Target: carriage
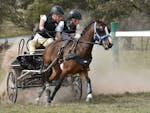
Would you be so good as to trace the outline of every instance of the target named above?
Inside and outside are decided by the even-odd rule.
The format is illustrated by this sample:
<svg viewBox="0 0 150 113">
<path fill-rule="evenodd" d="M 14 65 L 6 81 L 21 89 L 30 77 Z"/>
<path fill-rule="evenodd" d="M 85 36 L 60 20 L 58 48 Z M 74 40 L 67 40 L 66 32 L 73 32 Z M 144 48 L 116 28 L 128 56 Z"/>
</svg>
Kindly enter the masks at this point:
<svg viewBox="0 0 150 113">
<path fill-rule="evenodd" d="M 8 99 L 9 99 L 11 103 L 15 103 L 17 99 L 18 91 L 19 87 L 21 89 L 33 88 L 37 87 L 42 88 L 45 86 L 45 80 L 43 76 L 42 75 L 46 70 L 47 69 L 42 69 L 43 61 L 43 54 L 44 48 L 37 49 L 36 54 L 32 55 L 29 54 L 28 51 L 23 53 L 24 43 L 25 45 L 25 39 L 21 39 L 19 44 L 18 51 L 18 55 L 15 60 L 11 63 L 11 69 L 7 77 L 7 91 Z M 63 83 L 62 84 L 63 87 L 66 87 L 71 86 L 72 88 L 73 94 L 73 98 L 76 99 L 81 99 L 82 93 L 82 81 L 79 75 L 77 74 L 78 75 L 66 77 Z M 55 86 L 56 85 L 58 80 L 56 78 L 51 84 L 51 86 Z"/>
<path fill-rule="evenodd" d="M 89 68 L 92 58 L 92 51 L 93 47 L 95 44 L 103 46 L 104 50 L 109 50 L 113 45 L 110 37 L 108 28 L 104 22 L 100 20 L 96 20 L 88 24 L 84 29 L 80 38 L 78 39 L 73 38 L 69 40 L 67 46 L 63 52 L 63 54 L 57 54 L 60 52 L 61 48 L 64 43 L 63 39 L 62 41 L 57 40 L 53 42 L 44 50 L 44 54 L 29 55 L 26 51 L 23 55 L 19 55 L 11 65 L 12 69 L 8 75 L 7 82 L 7 89 L 9 100 L 11 100 L 11 102 L 15 103 L 17 98 L 18 88 L 23 88 L 21 89 L 32 87 L 43 87 L 43 89 L 39 94 L 39 95 L 37 99 L 38 101 L 46 87 L 47 99 L 47 100 L 46 104 L 49 105 L 54 98 L 57 92 L 60 88 L 62 86 L 70 86 L 71 84 L 75 97 L 78 99 L 80 99 L 82 95 L 82 81 L 80 77 L 82 77 L 87 83 L 87 87 L 86 89 L 87 93 L 86 102 L 91 102 L 93 98 L 92 93 L 92 87 L 90 78 L 88 74 Z M 54 90 L 51 95 L 50 85 L 51 86 L 55 86 Z M 20 43 L 19 46 L 19 52 L 17 53 L 21 53 L 22 49 L 20 49 Z M 44 76 L 41 75 L 44 74 Z"/>
</svg>

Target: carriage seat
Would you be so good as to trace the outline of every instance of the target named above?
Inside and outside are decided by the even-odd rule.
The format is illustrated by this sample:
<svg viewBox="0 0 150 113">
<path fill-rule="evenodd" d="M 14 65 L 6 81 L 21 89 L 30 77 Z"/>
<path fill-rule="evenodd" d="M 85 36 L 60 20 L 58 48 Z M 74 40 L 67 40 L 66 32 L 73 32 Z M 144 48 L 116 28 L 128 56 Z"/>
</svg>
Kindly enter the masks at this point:
<svg viewBox="0 0 150 113">
<path fill-rule="evenodd" d="M 35 70 L 41 69 L 43 61 L 42 54 L 37 54 L 33 55 L 27 54 L 23 54 L 25 55 L 19 55 L 11 64 L 12 67 L 16 67 L 18 64 L 18 67 L 21 67 L 22 69 Z"/>
</svg>

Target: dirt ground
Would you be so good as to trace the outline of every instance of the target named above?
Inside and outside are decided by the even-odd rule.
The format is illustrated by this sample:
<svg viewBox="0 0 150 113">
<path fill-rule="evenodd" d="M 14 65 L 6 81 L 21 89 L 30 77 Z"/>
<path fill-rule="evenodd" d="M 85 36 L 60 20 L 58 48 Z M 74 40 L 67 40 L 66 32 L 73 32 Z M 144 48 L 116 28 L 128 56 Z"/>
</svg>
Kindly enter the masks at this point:
<svg viewBox="0 0 150 113">
<path fill-rule="evenodd" d="M 126 62 L 123 64 L 118 68 L 113 67 L 113 61 L 112 50 L 107 50 L 109 51 L 104 50 L 101 46 L 95 46 L 93 50 L 93 59 L 91 64 L 90 67 L 89 75 L 91 79 L 92 84 L 93 92 L 95 95 L 104 94 L 120 94 L 128 92 L 134 93 L 139 92 L 149 92 L 150 90 L 150 70 L 145 67 L 144 67 L 139 70 L 138 70 L 134 67 L 131 68 L 130 66 L 131 65 Z M 1 70 L 2 74 L 2 70 L 8 72 L 10 69 L 9 65 L 17 55 L 18 42 L 15 42 L 11 48 L 5 53 L 1 64 L 2 65 Z M 37 95 L 38 90 L 40 89 L 29 89 L 22 91 L 23 90 L 19 91 L 19 93 L 18 102 L 30 103 L 34 103 L 33 102 Z M 70 94 L 70 87 L 66 88 L 61 88 L 61 89 L 58 93 L 55 99 L 56 102 L 71 101 L 72 101 L 72 94 Z M 1 102 L 6 100 L 6 79 L 7 73 L 6 74 L 1 75 L 3 79 L 2 81 L 1 79 L 0 90 L 0 96 Z M 83 98 L 85 98 L 86 90 L 85 92 L 86 84 L 84 90 Z M 46 99 L 44 95 L 42 100 Z"/>
</svg>

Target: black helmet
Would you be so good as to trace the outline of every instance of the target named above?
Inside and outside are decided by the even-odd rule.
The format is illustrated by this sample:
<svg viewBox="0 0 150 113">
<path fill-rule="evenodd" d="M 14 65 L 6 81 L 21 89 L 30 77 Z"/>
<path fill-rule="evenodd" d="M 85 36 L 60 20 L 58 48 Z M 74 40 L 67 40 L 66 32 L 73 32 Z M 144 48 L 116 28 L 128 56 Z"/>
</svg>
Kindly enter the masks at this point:
<svg viewBox="0 0 150 113">
<path fill-rule="evenodd" d="M 68 19 L 72 19 L 73 18 L 81 20 L 82 18 L 82 16 L 79 10 L 75 9 L 74 9 L 70 11 L 68 15 Z"/>
<path fill-rule="evenodd" d="M 54 5 L 51 9 L 51 14 L 55 13 L 60 15 L 64 15 L 64 12 L 62 7 L 57 5 L 55 7 Z"/>
</svg>

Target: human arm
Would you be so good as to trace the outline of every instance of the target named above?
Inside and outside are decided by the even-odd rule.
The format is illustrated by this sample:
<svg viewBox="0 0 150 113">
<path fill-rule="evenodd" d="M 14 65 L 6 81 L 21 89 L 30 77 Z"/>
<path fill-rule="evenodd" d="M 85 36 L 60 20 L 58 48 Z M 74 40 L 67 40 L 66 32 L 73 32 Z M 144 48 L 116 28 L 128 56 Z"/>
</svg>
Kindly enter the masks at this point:
<svg viewBox="0 0 150 113">
<path fill-rule="evenodd" d="M 44 30 L 44 25 L 47 19 L 46 15 L 40 15 L 40 19 L 39 28 L 40 31 Z"/>
<path fill-rule="evenodd" d="M 64 21 L 60 21 L 55 30 L 56 32 L 56 40 L 61 40 L 62 39 L 62 35 L 61 34 L 64 28 Z"/>
<path fill-rule="evenodd" d="M 81 37 L 81 31 L 82 31 L 80 26 L 79 23 L 76 27 L 75 38 L 77 38 L 77 39 Z"/>
</svg>

